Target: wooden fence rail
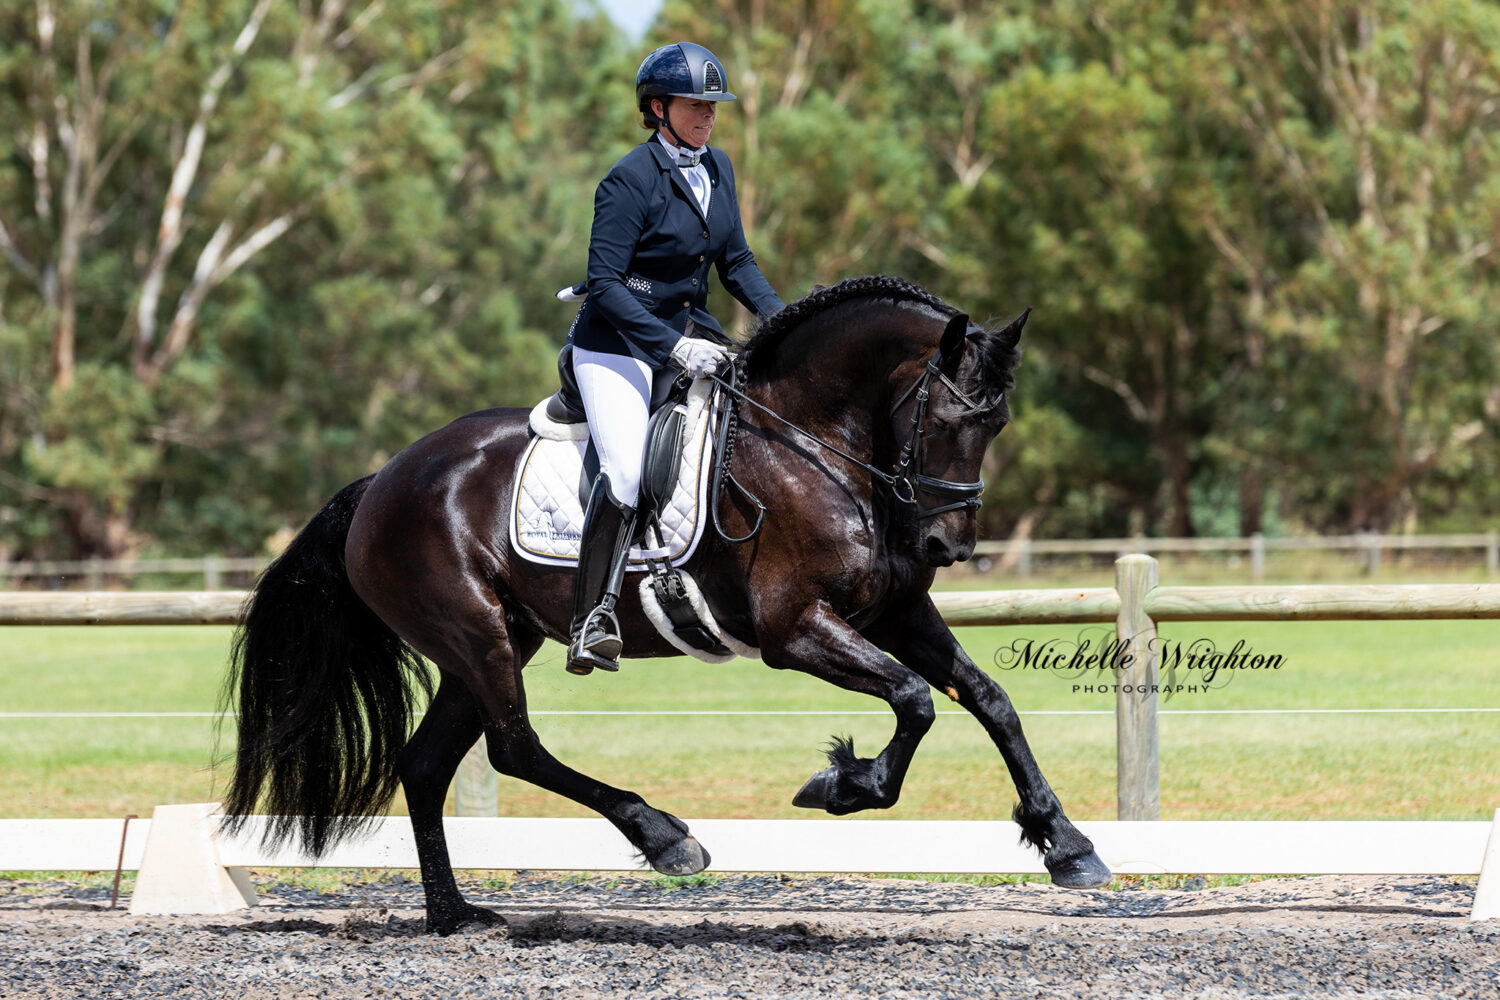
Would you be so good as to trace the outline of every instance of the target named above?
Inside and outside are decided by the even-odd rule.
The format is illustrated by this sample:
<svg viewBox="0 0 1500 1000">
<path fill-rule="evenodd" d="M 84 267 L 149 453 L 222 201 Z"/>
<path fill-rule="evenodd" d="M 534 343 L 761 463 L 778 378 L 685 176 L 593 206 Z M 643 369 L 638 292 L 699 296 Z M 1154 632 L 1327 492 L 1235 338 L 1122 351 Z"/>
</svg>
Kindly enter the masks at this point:
<svg viewBox="0 0 1500 1000">
<path fill-rule="evenodd" d="M 1370 533 L 1299 537 L 1268 537 L 1258 533 L 1246 537 L 1071 539 L 1038 540 L 1026 539 L 981 541 L 975 548 L 975 558 L 1000 556 L 1009 559 L 1016 572 L 1023 577 L 1031 574 L 1034 555 L 1123 555 L 1131 553 L 1219 553 L 1244 554 L 1248 559 L 1251 580 L 1263 580 L 1267 552 L 1353 551 L 1364 553 L 1369 574 L 1379 573 L 1385 551 L 1435 550 L 1482 551 L 1487 575 L 1492 578 L 1500 576 L 1500 531 L 1480 533 L 1441 535 L 1387 535 Z"/>
<path fill-rule="evenodd" d="M 1363 551 L 1370 573 L 1379 572 L 1386 552 L 1422 550 L 1429 551 L 1483 552 L 1487 575 L 1500 578 L 1500 531 L 1482 533 L 1409 535 L 1361 534 L 1296 537 L 1267 537 L 1259 533 L 1244 537 L 1045 539 L 985 540 L 976 545 L 975 556 L 1009 558 L 1020 576 L 1031 575 L 1033 556 L 1060 555 L 1123 555 L 1131 553 L 1243 554 L 1248 558 L 1251 580 L 1263 580 L 1267 552 Z M 268 559 L 252 557 L 207 556 L 152 559 L 31 560 L 0 562 L 0 588 L 18 581 L 50 581 L 82 579 L 90 590 L 100 589 L 106 579 L 130 579 L 145 575 L 200 576 L 205 590 L 219 590 L 227 575 L 253 576 L 266 566 Z"/>
<path fill-rule="evenodd" d="M 266 558 L 208 556 L 152 559 L 35 560 L 0 562 L 0 586 L 7 581 L 28 580 L 50 580 L 82 578 L 90 589 L 98 590 L 107 578 L 133 578 L 145 575 L 175 575 L 202 576 L 204 590 L 220 590 L 225 574 L 255 576 L 269 563 Z"/>
<path fill-rule="evenodd" d="M 1116 561 L 1116 587 L 1105 588 L 936 593 L 933 600 L 951 626 L 1010 625 L 1115 622 L 1118 642 L 1132 653 L 1117 665 L 1116 692 L 1118 815 L 1121 820 L 1154 820 L 1158 817 L 1157 662 L 1156 623 L 1163 621 L 1242 621 L 1500 619 L 1500 584 L 1247 586 L 1243 587 L 1177 587 L 1157 585 L 1158 562 L 1147 554 L 1130 554 Z M 237 624 L 247 595 L 239 591 L 210 592 L 0 592 L 0 625 Z M 480 742 L 461 769 L 458 783 L 462 815 L 493 815 L 495 780 Z"/>
</svg>

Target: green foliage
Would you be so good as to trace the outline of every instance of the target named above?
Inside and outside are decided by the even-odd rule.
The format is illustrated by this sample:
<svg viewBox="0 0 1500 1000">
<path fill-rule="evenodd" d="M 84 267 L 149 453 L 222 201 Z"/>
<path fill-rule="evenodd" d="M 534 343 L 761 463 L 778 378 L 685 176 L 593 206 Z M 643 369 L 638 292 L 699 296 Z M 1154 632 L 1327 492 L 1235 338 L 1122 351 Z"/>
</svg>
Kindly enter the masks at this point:
<svg viewBox="0 0 1500 1000">
<path fill-rule="evenodd" d="M 108 21 L 63 4 L 51 24 L 33 4 L 10 4 L 0 15 L 12 45 L 0 61 L 0 110 L 31 143 L 0 167 L 0 243 L 8 260 L 0 288 L 0 444 L 6 467 L 0 482 L 0 552 L 39 555 L 111 554 L 168 540 L 187 548 L 248 552 L 407 442 L 461 413 L 499 403 L 529 403 L 550 389 L 553 358 L 570 318 L 549 293 L 582 273 L 593 185 L 603 165 L 622 151 L 619 128 L 599 128 L 597 110 L 628 95 L 629 66 L 610 27 L 549 0 L 504 5 L 396 3 L 349 10 L 329 24 L 312 8 L 245 2 L 183 8 L 165 17 L 150 3 L 120 4 Z"/>
<path fill-rule="evenodd" d="M 1500 71 L 1500 9 L 1478 0 L 1431 3 L 1264 0 L 1152 3 L 1013 0 L 668 0 L 647 40 L 629 46 L 592 6 L 554 1 L 353 4 L 325 23 L 321 6 L 230 0 L 203 5 L 34 3 L 0 2 L 0 115 L 15 137 L 0 187 L 0 558 L 158 550 L 256 552 L 338 489 L 429 429 L 473 408 L 532 402 L 554 387 L 553 358 L 571 317 L 550 295 L 583 275 L 596 179 L 641 136 L 631 100 L 632 73 L 645 49 L 676 38 L 697 38 L 724 58 L 738 102 L 724 107 L 714 141 L 732 154 L 751 246 L 784 298 L 855 273 L 892 272 L 918 281 L 982 319 L 1034 307 L 1010 428 L 990 458 L 985 533 L 1055 535 L 1493 527 L 1497 505 L 1500 354 L 1487 322 L 1499 306 L 1493 246 L 1500 223 L 1500 144 L 1493 126 Z M 720 292 L 711 307 L 743 330 L 748 318 Z"/>
<path fill-rule="evenodd" d="M 52 393 L 40 417 L 44 438 L 23 454 L 41 486 L 98 494 L 111 510 L 122 510 L 134 495 L 134 485 L 157 469 L 157 456 L 149 441 L 149 433 L 158 416 L 153 398 L 127 373 L 115 368 L 89 364 L 80 367 L 74 386 Z"/>
</svg>

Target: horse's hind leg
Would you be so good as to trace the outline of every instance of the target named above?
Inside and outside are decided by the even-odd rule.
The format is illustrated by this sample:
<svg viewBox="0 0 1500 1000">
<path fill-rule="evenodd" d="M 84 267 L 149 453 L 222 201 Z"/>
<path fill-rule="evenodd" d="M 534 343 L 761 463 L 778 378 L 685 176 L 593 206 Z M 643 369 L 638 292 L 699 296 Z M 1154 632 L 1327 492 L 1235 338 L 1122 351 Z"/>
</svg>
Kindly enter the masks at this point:
<svg viewBox="0 0 1500 1000">
<path fill-rule="evenodd" d="M 588 806 L 610 821 L 635 847 L 656 871 L 670 875 L 689 875 L 703 871 L 711 861 L 708 853 L 689 832 L 687 825 L 678 818 L 648 805 L 638 794 L 610 786 L 560 763 L 542 744 L 527 718 L 520 672 L 513 673 L 512 686 L 502 689 L 486 708 L 488 745 L 491 762 L 499 772 L 521 779 Z"/>
<path fill-rule="evenodd" d="M 1096 853 L 1091 842 L 1068 820 L 1057 797 L 1043 775 L 1026 740 L 1018 716 L 1005 691 L 967 656 L 929 598 L 921 601 L 904 615 L 891 613 L 865 634 L 925 678 L 932 686 L 949 694 L 978 719 L 1001 753 L 1021 799 L 1013 813 L 1025 840 L 1044 853 L 1044 861 L 1054 883 L 1070 887 L 1095 887 L 1108 882 L 1112 874 Z"/>
<path fill-rule="evenodd" d="M 411 642 L 438 665 L 442 674 L 437 692 L 413 735 L 401 752 L 398 768 L 410 815 L 427 904 L 427 929 L 446 936 L 466 924 L 504 924 L 502 916 L 465 902 L 454 877 L 443 824 L 443 810 L 447 792 L 460 763 L 484 729 L 484 714 L 474 688 L 483 686 L 485 674 L 519 672 L 542 645 L 541 635 L 510 622 L 492 605 L 485 605 L 485 613 L 463 621 L 457 629 L 451 620 L 441 638 L 412 628 Z M 453 647 L 452 635 L 483 636 L 488 649 L 481 670 L 472 669 L 470 659 Z"/>
<path fill-rule="evenodd" d="M 594 809 L 616 826 L 658 872 L 682 876 L 703 871 L 710 857 L 679 819 L 649 806 L 639 795 L 604 784 L 559 762 L 546 750 L 529 722 L 521 669 L 540 644 L 540 637 L 510 620 L 492 602 L 454 602 L 442 636 L 413 637 L 412 642 L 447 674 L 461 680 L 471 695 L 486 736 L 490 762 L 500 772 L 543 787 Z M 439 755 L 444 771 L 433 770 L 445 789 L 459 760 L 478 735 L 472 728 Z M 429 883 L 441 906 L 448 906 L 457 894 L 456 888 L 449 890 L 446 879 Z M 434 868 L 448 871 L 446 848 L 433 852 Z M 429 831 L 429 839 L 440 846 L 440 836 Z M 460 908 L 460 921 L 472 910 Z M 469 614 L 457 613 L 467 603 Z M 459 720 L 472 727 L 466 715 Z"/>
<path fill-rule="evenodd" d="M 422 722 L 400 755 L 399 771 L 410 814 L 426 899 L 428 930 L 445 935 L 468 923 L 490 924 L 505 923 L 497 913 L 466 903 L 453 875 L 442 819 L 447 790 L 461 761 L 483 730 L 477 703 L 465 684 L 445 674 Z"/>
</svg>

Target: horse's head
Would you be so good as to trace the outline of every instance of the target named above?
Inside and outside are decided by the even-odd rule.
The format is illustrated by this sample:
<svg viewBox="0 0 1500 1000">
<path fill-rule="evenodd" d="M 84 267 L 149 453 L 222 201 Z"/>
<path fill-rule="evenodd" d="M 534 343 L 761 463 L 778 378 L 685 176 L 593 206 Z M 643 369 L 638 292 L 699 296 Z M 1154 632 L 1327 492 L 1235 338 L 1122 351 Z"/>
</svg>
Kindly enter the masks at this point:
<svg viewBox="0 0 1500 1000">
<path fill-rule="evenodd" d="M 981 465 L 988 446 L 1010 417 L 1005 398 L 1020 356 L 1017 346 L 1027 313 L 1000 329 L 980 328 L 932 294 L 900 279 L 877 275 L 851 279 L 812 292 L 768 319 L 740 354 L 746 380 L 784 420 L 809 425 L 827 438 L 796 449 L 830 470 L 822 475 L 849 477 L 841 492 L 851 496 L 868 473 L 876 496 L 891 503 L 892 539 L 907 557 L 927 566 L 946 566 L 971 556 L 976 539 Z M 838 452 L 842 459 L 826 458 L 821 449 Z"/>
<path fill-rule="evenodd" d="M 990 443 L 1009 420 L 1007 397 L 1019 359 L 1018 344 L 1029 310 L 1002 328 L 990 330 L 973 325 L 965 314 L 955 314 L 948 322 L 935 355 L 906 394 L 899 398 L 893 416 L 910 462 L 897 472 L 906 480 L 897 489 L 911 494 L 916 556 L 928 566 L 947 566 L 970 557 L 976 543 L 982 460 Z"/>
</svg>

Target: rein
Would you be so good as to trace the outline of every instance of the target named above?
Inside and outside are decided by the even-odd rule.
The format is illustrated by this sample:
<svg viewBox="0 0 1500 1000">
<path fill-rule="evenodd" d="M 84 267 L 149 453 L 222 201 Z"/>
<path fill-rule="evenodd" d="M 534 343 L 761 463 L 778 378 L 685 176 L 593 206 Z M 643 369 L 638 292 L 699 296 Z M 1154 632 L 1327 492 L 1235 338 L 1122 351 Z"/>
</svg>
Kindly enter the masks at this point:
<svg viewBox="0 0 1500 1000">
<path fill-rule="evenodd" d="M 984 480 L 962 483 L 923 475 L 921 465 L 931 381 L 936 378 L 970 409 L 980 408 L 938 367 L 939 348 L 928 361 L 924 371 L 890 408 L 892 415 L 910 399 L 915 397 L 910 433 L 892 472 L 886 472 L 822 439 L 747 396 L 737 384 L 744 380 L 733 358 L 729 362 L 731 378 L 727 381 L 714 374 L 707 375 L 730 396 L 757 409 L 826 450 L 867 472 L 888 488 L 897 502 L 914 506 L 919 521 L 958 509 L 980 508 Z M 766 511 L 765 505 L 732 475 L 727 464 L 734 444 L 730 429 L 737 421 L 732 402 L 716 438 L 715 450 L 722 474 L 715 479 L 710 505 L 715 529 L 725 541 L 736 544 L 751 540 L 761 531 Z M 719 520 L 719 491 L 724 479 L 728 479 L 741 494 L 757 508 L 757 515 L 753 526 L 745 536 L 733 537 L 726 533 Z M 928 493 L 951 501 L 938 507 L 922 508 L 916 498 L 918 492 Z"/>
</svg>

